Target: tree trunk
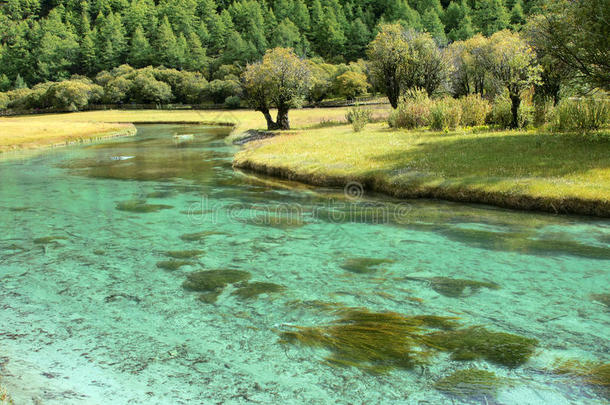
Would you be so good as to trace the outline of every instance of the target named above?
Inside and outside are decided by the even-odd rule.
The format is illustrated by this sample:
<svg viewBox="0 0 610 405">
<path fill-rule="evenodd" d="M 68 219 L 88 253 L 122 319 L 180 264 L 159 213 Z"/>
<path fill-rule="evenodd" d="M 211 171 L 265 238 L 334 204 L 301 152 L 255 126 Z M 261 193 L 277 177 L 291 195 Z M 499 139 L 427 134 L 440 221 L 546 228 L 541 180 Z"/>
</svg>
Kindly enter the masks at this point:
<svg viewBox="0 0 610 405">
<path fill-rule="evenodd" d="M 393 109 L 396 109 L 398 105 L 398 100 L 400 91 L 400 87 L 398 86 L 397 79 L 389 77 L 388 76 L 386 84 L 386 93 L 390 103 Z"/>
<path fill-rule="evenodd" d="M 274 122 L 268 109 L 265 109 L 261 111 L 265 117 L 267 124 L 267 129 L 269 130 L 273 130 L 277 129 L 277 124 L 278 123 Z"/>
<path fill-rule="evenodd" d="M 514 128 L 518 128 L 518 112 L 521 101 L 520 97 L 519 95 L 511 94 L 510 97 L 512 105 L 511 108 L 512 117 L 511 128 L 516 129 Z"/>
<path fill-rule="evenodd" d="M 285 130 L 286 130 L 290 129 L 290 125 L 289 121 L 288 114 L 289 109 L 285 107 L 279 107 L 278 110 L 276 122 L 276 129 Z"/>
</svg>

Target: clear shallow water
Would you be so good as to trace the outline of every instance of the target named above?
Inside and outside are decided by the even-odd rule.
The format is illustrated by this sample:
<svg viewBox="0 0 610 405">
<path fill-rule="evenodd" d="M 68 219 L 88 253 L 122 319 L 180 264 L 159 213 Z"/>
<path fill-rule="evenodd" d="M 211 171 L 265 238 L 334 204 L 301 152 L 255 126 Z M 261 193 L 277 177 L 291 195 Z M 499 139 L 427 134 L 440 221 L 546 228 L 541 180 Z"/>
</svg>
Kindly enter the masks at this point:
<svg viewBox="0 0 610 405">
<path fill-rule="evenodd" d="M 609 362 L 610 313 L 595 294 L 607 294 L 610 273 L 610 223 L 602 220 L 523 213 L 476 206 L 420 201 L 400 202 L 381 197 L 347 199 L 342 192 L 302 187 L 234 172 L 230 166 L 234 148 L 223 143 L 224 129 L 166 126 L 140 126 L 137 137 L 55 150 L 0 162 L 0 358 L 4 379 L 17 403 L 71 404 L 142 403 L 404 403 L 408 404 L 467 403 L 530 404 L 603 404 L 604 396 L 578 378 L 559 376 L 547 371 L 558 358 Z M 319 307 L 318 301 L 412 315 L 427 314 L 459 317 L 463 326 L 477 325 L 537 339 L 540 343 L 529 363 L 511 369 L 482 360 L 458 362 L 439 352 L 424 366 L 372 376 L 354 367 L 336 368 L 323 364 L 327 351 L 278 343 L 278 334 L 294 325 L 317 326 L 337 318 Z M 239 284 L 228 286 L 213 305 L 198 301 L 198 293 L 181 288 L 187 274 L 199 269 L 228 269 L 251 272 L 251 281 L 272 282 L 286 287 L 282 292 L 245 299 L 233 294 Z M 494 398 L 451 399 L 433 388 L 434 382 L 457 370 L 471 367 L 492 371 L 508 381 Z M 494 282 L 500 289 L 483 288 L 454 297 L 440 293 L 428 283 L 433 276 Z M 174 272 L 157 267 L 158 262 L 168 260 L 167 251 L 202 250 L 202 254 Z M 347 271 L 340 266 L 353 257 L 389 259 L 368 275 Z M 205 232 L 200 240 L 188 241 L 181 235 Z M 268 220 L 267 213 L 280 210 L 282 220 Z M 195 134 L 179 144 L 173 134 Z"/>
</svg>

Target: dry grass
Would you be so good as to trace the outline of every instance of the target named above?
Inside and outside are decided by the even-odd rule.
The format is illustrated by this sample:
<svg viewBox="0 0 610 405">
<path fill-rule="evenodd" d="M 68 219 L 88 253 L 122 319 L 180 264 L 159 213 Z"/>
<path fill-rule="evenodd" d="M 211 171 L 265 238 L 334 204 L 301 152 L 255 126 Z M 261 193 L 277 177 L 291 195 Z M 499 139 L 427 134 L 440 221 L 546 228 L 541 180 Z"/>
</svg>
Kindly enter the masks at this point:
<svg viewBox="0 0 610 405">
<path fill-rule="evenodd" d="M 265 121 L 261 113 L 250 110 L 106 110 L 59 114 L 47 114 L 0 118 L 0 152 L 18 149 L 27 149 L 57 145 L 109 136 L 113 134 L 126 135 L 127 128 L 133 128 L 128 124 L 159 123 L 192 123 L 233 125 L 235 129 L 232 139 L 238 138 L 240 133 L 248 129 L 265 129 Z M 295 109 L 290 112 L 290 118 L 295 128 L 307 128 L 318 125 L 331 124 L 335 125 L 345 123 L 346 107 L 318 109 Z M 387 115 L 388 105 L 375 106 L 378 117 Z"/>
<path fill-rule="evenodd" d="M 349 126 L 308 130 L 255 142 L 237 154 L 235 160 L 235 166 L 318 185 L 343 186 L 349 181 L 360 181 L 368 191 L 374 190 L 400 197 L 426 197 L 468 202 L 481 202 L 513 208 L 610 216 L 610 147 L 606 141 L 593 142 L 577 136 L 513 131 L 476 133 L 460 131 L 442 133 L 423 130 L 412 131 L 387 129 L 384 124 L 374 124 L 356 135 Z"/>
</svg>

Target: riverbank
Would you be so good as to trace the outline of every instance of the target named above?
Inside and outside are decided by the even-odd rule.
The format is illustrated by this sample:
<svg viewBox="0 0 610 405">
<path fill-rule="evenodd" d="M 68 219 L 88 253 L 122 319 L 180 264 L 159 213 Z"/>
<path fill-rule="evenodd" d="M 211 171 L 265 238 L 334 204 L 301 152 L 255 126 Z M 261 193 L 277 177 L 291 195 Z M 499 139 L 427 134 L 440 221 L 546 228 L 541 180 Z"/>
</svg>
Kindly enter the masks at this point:
<svg viewBox="0 0 610 405">
<path fill-rule="evenodd" d="M 63 145 L 86 140 L 94 140 L 109 136 L 133 135 L 133 124 L 172 124 L 225 125 L 235 127 L 228 141 L 234 141 L 246 136 L 245 132 L 253 128 L 265 130 L 266 122 L 262 114 L 252 110 L 106 110 L 56 114 L 29 115 L 9 117 L 0 117 L 0 153 L 12 150 L 32 149 L 51 146 Z M 290 117 L 295 129 L 302 129 L 345 124 L 346 107 L 318 109 L 312 108 L 291 110 Z M 379 105 L 374 107 L 375 114 L 381 119 L 386 116 L 389 109 L 389 105 Z"/>
<path fill-rule="evenodd" d="M 478 133 L 464 131 L 444 132 L 391 130 L 384 124 L 374 124 L 361 133 L 354 133 L 349 125 L 284 135 L 253 142 L 235 156 L 234 167 L 315 185 L 343 187 L 350 182 L 359 182 L 366 192 L 379 192 L 401 198 L 433 198 L 458 202 L 481 203 L 516 209 L 610 217 L 610 148 L 607 142 L 597 142 L 586 140 L 579 136 L 516 131 L 490 131 Z"/>
</svg>

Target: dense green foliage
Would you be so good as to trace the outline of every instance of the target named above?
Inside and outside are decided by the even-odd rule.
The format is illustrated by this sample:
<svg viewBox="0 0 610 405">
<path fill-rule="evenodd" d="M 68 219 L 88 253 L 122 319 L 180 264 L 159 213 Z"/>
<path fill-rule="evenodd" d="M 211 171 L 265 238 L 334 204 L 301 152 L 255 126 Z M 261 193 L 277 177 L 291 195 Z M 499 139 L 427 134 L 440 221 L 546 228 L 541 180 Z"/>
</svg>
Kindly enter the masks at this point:
<svg viewBox="0 0 610 405">
<path fill-rule="evenodd" d="M 40 82 L 66 79 L 75 74 L 91 76 L 103 70 L 110 70 L 123 64 L 141 68 L 151 65 L 202 72 L 209 81 L 220 65 L 235 64 L 241 66 L 260 59 L 268 48 L 291 47 L 301 56 L 320 56 L 333 63 L 348 62 L 364 57 L 366 47 L 374 36 L 380 23 L 397 22 L 408 28 L 427 31 L 442 45 L 451 40 L 466 39 L 478 31 L 488 35 L 505 28 L 520 26 L 537 1 L 465 0 L 456 1 L 438 0 L 238 0 L 82 0 L 7 0 L 0 3 L 0 91 L 8 90 L 24 83 L 30 86 Z"/>
</svg>

